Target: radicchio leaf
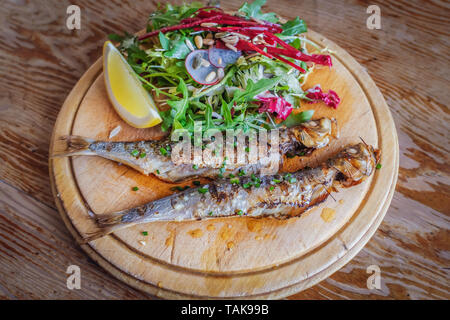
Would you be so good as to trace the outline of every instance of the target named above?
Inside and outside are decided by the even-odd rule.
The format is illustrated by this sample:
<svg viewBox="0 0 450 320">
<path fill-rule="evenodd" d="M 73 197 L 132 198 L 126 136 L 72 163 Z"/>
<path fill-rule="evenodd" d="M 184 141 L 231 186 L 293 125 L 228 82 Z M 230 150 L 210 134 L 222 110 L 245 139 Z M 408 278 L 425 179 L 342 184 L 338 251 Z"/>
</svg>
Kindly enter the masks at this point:
<svg viewBox="0 0 450 320">
<path fill-rule="evenodd" d="M 260 107 L 258 111 L 261 113 L 266 112 L 272 113 L 276 113 L 278 119 L 284 120 L 290 115 L 292 111 L 292 107 L 290 103 L 285 100 L 284 98 L 280 97 L 270 94 L 264 95 L 259 95 L 255 97 Z"/>
<path fill-rule="evenodd" d="M 316 85 L 316 86 L 312 88 L 307 90 L 307 92 L 308 92 L 305 96 L 313 101 L 309 101 L 309 103 L 316 103 L 320 101 L 323 101 L 326 105 L 335 109 L 337 109 L 338 106 L 341 100 L 335 91 L 331 90 L 328 91 L 328 93 L 324 93 L 321 88 L 320 86 Z"/>
</svg>

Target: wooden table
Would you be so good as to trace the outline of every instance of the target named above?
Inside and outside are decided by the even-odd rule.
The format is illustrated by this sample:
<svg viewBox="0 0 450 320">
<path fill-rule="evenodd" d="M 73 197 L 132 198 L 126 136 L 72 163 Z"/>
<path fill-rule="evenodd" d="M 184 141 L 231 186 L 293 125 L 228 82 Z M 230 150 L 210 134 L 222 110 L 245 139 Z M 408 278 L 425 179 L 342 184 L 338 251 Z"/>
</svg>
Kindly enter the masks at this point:
<svg viewBox="0 0 450 320">
<path fill-rule="evenodd" d="M 448 128 L 450 95 L 448 89 L 449 77 L 449 27 L 450 9 L 448 3 L 437 1 L 433 3 L 389 1 L 270 1 L 265 11 L 276 11 L 285 17 L 302 16 L 309 26 L 344 48 L 366 68 L 383 93 L 394 117 L 400 142 L 400 173 L 394 198 L 382 225 L 366 247 L 346 266 L 326 280 L 307 290 L 294 295 L 290 299 L 450 299 L 450 231 L 449 132 Z M 48 152 L 50 135 L 59 110 L 66 96 L 80 77 L 101 54 L 101 48 L 107 34 L 124 30 L 135 32 L 145 25 L 147 16 L 156 6 L 150 1 L 15 1 L 3 1 L 0 11 L 1 30 L 0 39 L 0 180 L 0 299 L 141 299 L 154 298 L 116 280 L 88 258 L 71 237 L 57 212 L 50 189 L 48 173 Z M 76 3 L 81 9 L 81 30 L 66 29 L 66 7 Z M 381 30 L 369 30 L 366 26 L 367 6 L 377 3 L 381 9 Z M 66 286 L 68 265 L 78 265 L 81 269 L 81 290 L 69 290 Z M 369 275 L 366 270 L 369 265 L 378 265 L 381 270 L 381 289 L 368 290 L 366 282 Z M 223 1 L 225 9 L 236 9 L 241 1 Z"/>
</svg>

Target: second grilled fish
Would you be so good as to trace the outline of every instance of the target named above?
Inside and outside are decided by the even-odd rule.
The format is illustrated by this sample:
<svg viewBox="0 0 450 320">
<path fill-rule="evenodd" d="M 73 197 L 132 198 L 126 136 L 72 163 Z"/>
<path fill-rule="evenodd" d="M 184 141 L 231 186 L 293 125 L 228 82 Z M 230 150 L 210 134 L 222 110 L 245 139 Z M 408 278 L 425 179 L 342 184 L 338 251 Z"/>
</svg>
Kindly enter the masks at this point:
<svg viewBox="0 0 450 320">
<path fill-rule="evenodd" d="M 125 227 L 141 223 L 156 221 L 169 221 L 194 220 L 233 216 L 268 217 L 283 219 L 299 216 L 304 211 L 325 200 L 333 189 L 338 186 L 349 187 L 360 183 L 373 173 L 379 160 L 380 152 L 363 143 L 346 147 L 337 155 L 316 168 L 301 170 L 293 173 L 282 175 L 269 175 L 259 178 L 255 176 L 242 178 L 235 183 L 227 179 L 216 181 L 202 187 L 187 190 L 146 204 L 135 208 L 109 214 L 96 215 L 96 219 L 101 230 L 85 240 L 90 241 Z"/>
</svg>

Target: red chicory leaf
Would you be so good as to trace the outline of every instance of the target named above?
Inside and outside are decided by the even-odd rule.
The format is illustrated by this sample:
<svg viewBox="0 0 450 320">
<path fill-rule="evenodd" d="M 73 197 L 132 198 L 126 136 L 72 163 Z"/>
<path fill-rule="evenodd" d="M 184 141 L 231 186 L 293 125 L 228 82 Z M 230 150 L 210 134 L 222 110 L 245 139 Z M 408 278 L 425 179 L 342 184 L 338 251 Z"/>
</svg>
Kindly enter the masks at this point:
<svg viewBox="0 0 450 320">
<path fill-rule="evenodd" d="M 259 95 L 254 98 L 259 102 L 257 102 L 260 106 L 259 111 L 260 113 L 267 112 L 272 113 L 276 113 L 278 119 L 284 120 L 290 115 L 292 111 L 292 107 L 290 103 L 285 100 L 284 98 L 280 97 L 270 94 L 266 95 Z"/>
<path fill-rule="evenodd" d="M 328 91 L 328 93 L 324 93 L 320 87 L 321 86 L 316 86 L 306 91 L 308 92 L 306 96 L 308 98 L 312 100 L 313 101 L 309 101 L 309 103 L 316 103 L 320 101 L 323 101 L 326 105 L 335 109 L 337 109 L 338 106 L 341 100 L 335 91 L 331 90 Z"/>
</svg>

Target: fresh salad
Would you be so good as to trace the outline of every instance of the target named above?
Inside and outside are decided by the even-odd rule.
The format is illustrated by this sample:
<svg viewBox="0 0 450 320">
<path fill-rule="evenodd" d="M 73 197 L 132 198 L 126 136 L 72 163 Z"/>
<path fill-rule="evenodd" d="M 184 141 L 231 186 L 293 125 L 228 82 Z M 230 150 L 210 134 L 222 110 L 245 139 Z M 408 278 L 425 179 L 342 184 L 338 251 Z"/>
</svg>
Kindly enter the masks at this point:
<svg viewBox="0 0 450 320">
<path fill-rule="evenodd" d="M 233 15 L 215 7 L 206 7 L 200 3 L 195 2 L 178 6 L 168 4 L 160 7 L 149 17 L 146 33 L 136 36 L 126 33 L 122 36 L 115 34 L 108 36 L 111 40 L 119 43 L 118 48 L 156 102 L 162 119 L 162 131 L 185 129 L 193 135 L 195 122 L 201 121 L 203 132 L 209 129 L 228 130 L 268 129 L 285 125 L 289 127 L 311 119 L 314 110 L 291 111 L 299 109 L 301 99 L 310 103 L 321 101 L 333 108 L 337 108 L 341 100 L 334 91 L 323 92 L 319 84 L 308 91 L 302 88 L 308 76 L 317 65 L 332 67 L 331 56 L 323 53 L 317 45 L 303 36 L 307 29 L 306 23 L 298 17 L 282 23 L 275 13 L 263 13 L 261 9 L 266 0 L 256 0 L 251 3 L 246 3 Z M 307 46 L 313 48 L 314 52 L 308 52 Z"/>
</svg>

